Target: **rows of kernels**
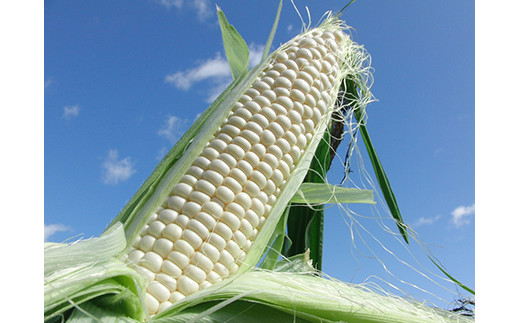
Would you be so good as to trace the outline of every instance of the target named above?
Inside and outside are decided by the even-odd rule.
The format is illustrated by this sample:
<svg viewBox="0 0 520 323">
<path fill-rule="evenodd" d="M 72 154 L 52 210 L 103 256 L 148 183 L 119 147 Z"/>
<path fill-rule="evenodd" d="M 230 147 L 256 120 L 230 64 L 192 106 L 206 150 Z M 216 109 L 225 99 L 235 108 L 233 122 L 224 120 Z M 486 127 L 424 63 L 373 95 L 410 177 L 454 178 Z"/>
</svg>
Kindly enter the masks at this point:
<svg viewBox="0 0 520 323">
<path fill-rule="evenodd" d="M 184 297 L 218 282 L 236 272 L 269 214 L 279 194 L 314 134 L 317 125 L 331 103 L 332 85 L 337 76 L 338 66 L 335 54 L 329 51 L 337 47 L 336 41 L 341 41 L 343 36 L 338 33 L 324 32 L 317 30 L 304 37 L 297 37 L 294 42 L 276 55 L 273 61 L 257 78 L 250 89 L 239 99 L 222 126 L 202 151 L 162 205 L 150 219 L 129 254 L 129 258 L 143 275 L 150 280 L 147 286 L 146 303 L 150 314 L 158 313 Z"/>
</svg>

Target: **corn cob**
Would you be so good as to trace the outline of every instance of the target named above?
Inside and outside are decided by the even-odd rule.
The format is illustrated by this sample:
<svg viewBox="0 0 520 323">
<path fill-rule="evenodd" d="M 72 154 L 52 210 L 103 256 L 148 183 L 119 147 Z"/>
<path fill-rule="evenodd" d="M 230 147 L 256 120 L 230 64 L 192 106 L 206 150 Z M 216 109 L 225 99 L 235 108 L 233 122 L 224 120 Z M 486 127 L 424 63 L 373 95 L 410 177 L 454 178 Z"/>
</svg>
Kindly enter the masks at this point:
<svg viewBox="0 0 520 323">
<path fill-rule="evenodd" d="M 341 29 L 316 28 L 299 35 L 268 57 L 269 62 L 259 74 L 250 88 L 238 99 L 229 115 L 162 204 L 150 218 L 128 253 L 128 259 L 148 281 L 145 299 L 147 309 L 150 315 L 158 313 L 185 297 L 220 281 L 237 272 L 269 215 L 278 195 L 295 169 L 296 164 L 316 133 L 318 123 L 330 117 L 341 79 L 345 43 L 350 40 Z"/>
</svg>

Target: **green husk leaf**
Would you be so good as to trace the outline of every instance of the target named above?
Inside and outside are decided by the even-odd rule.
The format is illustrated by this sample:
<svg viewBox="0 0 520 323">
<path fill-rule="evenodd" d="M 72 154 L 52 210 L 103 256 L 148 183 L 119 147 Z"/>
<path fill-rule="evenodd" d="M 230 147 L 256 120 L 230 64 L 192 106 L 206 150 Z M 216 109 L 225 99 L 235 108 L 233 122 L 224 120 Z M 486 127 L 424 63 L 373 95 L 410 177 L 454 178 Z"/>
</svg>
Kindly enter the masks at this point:
<svg viewBox="0 0 520 323">
<path fill-rule="evenodd" d="M 440 270 L 451 280 L 465 290 L 473 295 L 475 295 L 475 291 L 460 282 L 452 276 L 439 265 L 434 259 L 429 256 L 427 257 L 434 263 L 436 267 Z"/>
<path fill-rule="evenodd" d="M 74 244 L 46 244 L 44 252 L 45 259 L 44 280 L 44 305 L 45 321 L 60 316 L 72 308 L 81 307 L 87 302 L 100 297 L 105 297 L 105 307 L 115 312 L 119 311 L 134 319 L 143 319 L 145 315 L 138 290 L 144 290 L 144 280 L 136 271 L 128 267 L 126 263 L 119 259 L 126 246 L 123 227 L 119 222 L 97 238 L 75 242 Z"/>
<path fill-rule="evenodd" d="M 273 40 L 276 33 L 277 28 L 281 12 L 283 0 L 280 0 L 278 7 L 276 16 L 269 36 L 263 52 L 262 61 L 266 59 L 268 56 L 271 49 Z"/>
<path fill-rule="evenodd" d="M 286 208 L 285 212 L 280 219 L 272 235 L 271 239 L 266 247 L 266 251 L 264 253 L 265 256 L 259 266 L 261 268 L 269 270 L 274 268 L 276 264 L 278 259 L 282 253 L 282 250 L 286 236 L 285 232 L 287 224 L 287 220 L 289 212 L 289 208 Z"/>
<path fill-rule="evenodd" d="M 216 323 L 226 322 L 227 323 L 264 323 L 268 322 L 285 323 L 291 323 L 295 322 L 302 323 L 306 323 L 311 321 L 304 320 L 293 315 L 267 305 L 238 299 L 226 304 L 221 301 L 211 301 L 199 304 L 189 308 L 180 313 L 175 316 L 175 322 L 185 322 Z"/>
<path fill-rule="evenodd" d="M 402 217 L 394 194 L 382 165 L 373 146 L 366 127 L 365 125 L 361 124 L 360 127 L 361 134 L 364 141 L 379 184 L 384 197 L 387 204 L 393 217 L 402 236 L 406 243 L 410 243 L 409 242 L 407 231 L 407 227 Z"/>
<path fill-rule="evenodd" d="M 306 250 L 310 250 L 310 257 L 314 265 L 320 271 L 322 262 L 324 215 L 324 209 L 322 205 L 309 206 L 310 201 L 302 201 L 306 204 L 291 203 L 291 210 L 289 215 L 287 231 L 288 239 L 288 243 L 286 245 L 284 256 L 289 257 L 295 255 L 304 253 Z M 311 184 L 325 185 L 326 175 L 330 166 L 330 136 L 328 130 L 321 140 L 318 146 L 307 174 L 302 184 Z M 303 191 L 300 189 L 295 196 L 303 197 Z M 310 193 L 315 197 L 318 195 Z"/>
<path fill-rule="evenodd" d="M 217 5 L 217 13 L 222 35 L 226 56 L 231 69 L 233 79 L 237 79 L 246 74 L 249 69 L 249 52 L 247 44 L 238 32 L 233 25 L 229 24 L 222 10 Z"/>
<path fill-rule="evenodd" d="M 217 301 L 224 301 L 228 300 L 245 302 L 228 311 L 226 315 L 241 315 L 249 310 L 249 306 L 253 304 L 259 304 L 270 307 L 281 312 L 281 318 L 283 313 L 291 315 L 295 319 L 302 319 L 311 322 L 366 322 L 405 323 L 412 322 L 416 323 L 475 322 L 470 318 L 460 316 L 452 312 L 432 308 L 423 304 L 383 295 L 358 285 L 352 285 L 306 273 L 276 272 L 256 270 L 237 275 L 181 300 L 169 309 L 155 316 L 153 321 L 157 323 L 174 322 L 186 322 L 187 318 L 183 313 L 188 313 L 190 318 L 201 309 L 196 307 L 200 304 L 209 304 L 202 309 L 207 310 L 203 315 L 210 316 L 212 312 L 211 306 L 218 305 Z M 218 313 L 220 309 L 229 306 L 230 302 L 226 302 L 224 307 L 217 307 L 214 312 Z M 203 317 L 197 317 L 198 322 Z"/>
<path fill-rule="evenodd" d="M 326 183 L 314 183 L 304 182 L 298 190 L 291 200 L 291 202 L 296 203 L 322 204 L 339 203 L 358 203 L 375 204 L 374 198 L 372 190 L 351 188 L 348 188 L 337 185 L 333 185 Z"/>
<path fill-rule="evenodd" d="M 67 323 L 89 323 L 98 321 L 105 323 L 137 323 L 142 322 L 125 316 L 120 313 L 116 312 L 111 309 L 104 306 L 103 304 L 97 305 L 97 303 L 102 303 L 102 301 L 93 302 L 88 302 L 81 306 L 81 310 L 79 309 L 75 309 L 67 321 Z"/>
<path fill-rule="evenodd" d="M 273 269 L 274 272 L 283 272 L 304 273 L 313 274 L 317 273 L 315 269 L 312 265 L 312 261 L 310 258 L 310 250 L 308 249 L 305 253 L 297 255 L 292 256 L 288 258 L 283 258 L 277 262 Z"/>
</svg>

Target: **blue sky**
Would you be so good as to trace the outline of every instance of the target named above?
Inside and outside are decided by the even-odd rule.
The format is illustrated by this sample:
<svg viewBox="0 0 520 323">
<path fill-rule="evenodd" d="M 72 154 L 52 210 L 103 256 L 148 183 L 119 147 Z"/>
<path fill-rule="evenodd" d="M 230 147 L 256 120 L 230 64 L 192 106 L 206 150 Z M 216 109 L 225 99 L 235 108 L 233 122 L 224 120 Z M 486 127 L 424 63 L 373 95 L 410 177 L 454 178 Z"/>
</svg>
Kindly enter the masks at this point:
<svg viewBox="0 0 520 323">
<path fill-rule="evenodd" d="M 100 234 L 148 176 L 160 159 L 197 117 L 231 80 L 221 41 L 214 0 L 126 0 L 122 1 L 45 1 L 44 113 L 45 131 L 45 236 L 48 241 L 63 241 L 72 237 L 92 237 Z M 454 276 L 471 287 L 475 288 L 475 54 L 474 3 L 467 1 L 381 1 L 359 0 L 349 7 L 343 17 L 355 30 L 352 36 L 371 53 L 375 79 L 372 89 L 377 101 L 368 106 L 368 129 L 391 183 L 405 221 L 419 233 L 420 239 Z M 366 258 L 360 238 L 356 238 L 358 251 L 353 251 L 346 215 L 332 208 L 326 217 L 323 271 L 333 277 L 350 282 L 371 281 L 387 287 L 382 281 L 394 281 L 377 260 Z M 278 1 L 241 2 L 222 0 L 217 2 L 250 46 L 252 63 L 258 62 L 273 21 Z M 426 299 L 445 309 L 458 296 L 405 269 L 370 238 L 368 244 L 399 278 L 430 290 L 444 301 L 404 286 L 406 293 Z M 456 289 L 433 275 L 441 275 L 413 242 L 409 249 L 419 259 L 417 264 L 393 235 L 381 231 L 374 220 L 359 217 L 360 225 L 364 225 L 399 257 L 451 289 Z M 283 43 L 299 33 L 302 22 L 289 1 L 285 1 L 274 44 Z M 294 1 L 306 20 L 305 5 L 309 9 L 314 24 L 326 10 L 338 11 L 347 1 Z M 356 213 L 371 216 L 369 208 L 352 206 Z M 341 174 L 336 170 L 331 173 L 331 181 L 339 181 Z M 365 156 L 365 167 L 371 172 L 370 161 Z"/>
</svg>

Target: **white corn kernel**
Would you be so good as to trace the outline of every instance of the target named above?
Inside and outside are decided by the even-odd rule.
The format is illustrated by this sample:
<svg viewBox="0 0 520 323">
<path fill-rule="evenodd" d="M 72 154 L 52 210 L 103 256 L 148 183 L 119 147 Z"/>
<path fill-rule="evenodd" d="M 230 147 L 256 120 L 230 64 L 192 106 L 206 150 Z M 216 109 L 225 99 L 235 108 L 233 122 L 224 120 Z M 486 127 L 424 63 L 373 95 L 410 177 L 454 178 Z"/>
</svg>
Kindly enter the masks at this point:
<svg viewBox="0 0 520 323">
<path fill-rule="evenodd" d="M 258 123 L 254 121 L 250 121 L 246 124 L 245 129 L 245 130 L 249 130 L 254 132 L 255 133 L 259 135 L 262 133 L 263 129 L 263 127 L 258 124 Z"/>
<path fill-rule="evenodd" d="M 241 170 L 247 176 L 248 176 L 252 173 L 253 169 L 253 168 L 250 163 L 244 160 L 240 160 L 237 164 L 237 168 Z"/>
<path fill-rule="evenodd" d="M 269 121 L 266 117 L 261 114 L 255 114 L 252 118 L 251 120 L 257 123 L 262 129 L 266 127 L 269 123 Z"/>
<path fill-rule="evenodd" d="M 181 237 L 182 233 L 182 228 L 178 225 L 174 223 L 170 223 L 172 224 L 168 224 L 163 231 L 162 235 L 172 241 L 175 241 Z"/>
<path fill-rule="evenodd" d="M 197 249 L 203 242 L 203 240 L 197 233 L 190 229 L 185 229 L 183 232 L 183 240 L 189 243 L 193 248 L 193 249 Z"/>
<path fill-rule="evenodd" d="M 189 263 L 190 262 L 190 258 L 185 254 L 181 252 L 177 251 L 173 251 L 168 255 L 168 259 L 179 268 L 182 269 L 186 267 Z"/>
<path fill-rule="evenodd" d="M 230 212 L 225 211 L 222 216 L 221 219 L 222 223 L 224 224 L 230 229 L 231 233 L 239 228 L 240 224 L 240 219 L 234 214 Z M 227 235 L 225 238 L 226 238 L 227 241 Z"/>
<path fill-rule="evenodd" d="M 230 252 L 226 250 L 222 250 L 220 253 L 220 257 L 218 262 L 223 264 L 227 268 L 231 271 L 235 263 L 235 259 L 231 254 Z"/>
<path fill-rule="evenodd" d="M 145 305 L 148 312 L 149 313 L 156 313 L 159 307 L 159 302 L 156 298 L 151 295 L 147 293 L 146 292 L 145 299 Z"/>
<path fill-rule="evenodd" d="M 157 281 L 154 281 L 147 285 L 147 292 L 156 298 L 159 302 L 162 302 L 167 301 L 170 295 L 170 292 L 164 285 Z"/>
<path fill-rule="evenodd" d="M 176 195 L 173 195 L 168 198 L 167 203 L 168 208 L 169 208 L 175 211 L 180 212 L 184 206 L 186 199 Z"/>
<path fill-rule="evenodd" d="M 201 209 L 201 205 L 198 203 L 191 201 L 187 201 L 189 202 L 186 202 L 182 210 L 182 214 L 187 215 L 185 216 L 191 217 L 195 216 Z"/>
<path fill-rule="evenodd" d="M 225 208 L 225 211 L 227 211 L 231 213 L 237 217 L 241 218 L 244 216 L 245 210 L 241 205 L 235 202 L 231 202 L 233 203 L 229 203 Z"/>
<path fill-rule="evenodd" d="M 217 222 L 214 229 L 215 231 L 211 233 L 207 241 L 220 251 L 225 248 L 226 241 L 219 233 L 221 230 L 224 234 L 226 233 L 226 229 L 229 230 L 225 225 L 219 222 Z"/>
<path fill-rule="evenodd" d="M 162 272 L 174 278 L 178 278 L 182 273 L 182 269 L 177 265 L 175 263 L 168 259 L 167 259 L 163 261 L 161 268 L 161 272 Z"/>
<path fill-rule="evenodd" d="M 207 170 L 204 175 L 204 179 L 208 181 L 215 187 L 221 186 L 224 179 L 224 178 L 222 174 L 214 170 Z M 211 187 L 210 190 L 211 191 L 212 191 Z"/>
<path fill-rule="evenodd" d="M 215 218 L 219 218 L 221 215 L 223 211 L 223 208 L 219 204 L 214 201 L 210 201 L 203 204 L 202 207 L 201 211 L 205 212 L 211 215 Z"/>
<path fill-rule="evenodd" d="M 170 291 L 173 292 L 177 290 L 177 283 L 176 279 L 175 279 L 169 275 L 164 273 L 160 273 L 156 275 L 157 282 L 158 281 L 159 282 Z M 170 295 L 170 293 L 169 292 L 168 295 L 168 299 Z"/>
<path fill-rule="evenodd" d="M 266 179 L 270 178 L 272 175 L 273 170 L 269 164 L 263 161 L 260 161 L 256 167 L 257 170 L 263 174 L 263 177 L 264 175 Z"/>
<path fill-rule="evenodd" d="M 200 191 L 194 191 L 190 196 L 190 201 L 197 203 L 201 205 L 210 200 L 210 197 L 206 194 Z"/>
<path fill-rule="evenodd" d="M 174 303 L 179 301 L 186 297 L 185 296 L 185 295 L 177 291 L 172 293 L 169 299 L 170 302 Z"/>
<path fill-rule="evenodd" d="M 181 238 L 174 243 L 175 249 L 177 251 L 189 257 L 191 257 L 195 251 L 193 246 L 188 242 L 185 240 L 184 240 Z M 184 230 L 183 232 L 183 237 L 184 235 Z"/>
<path fill-rule="evenodd" d="M 271 101 L 266 97 L 262 95 L 259 95 L 252 101 L 258 104 L 262 109 L 271 105 Z M 258 110 L 257 113 L 259 112 Z"/>
<path fill-rule="evenodd" d="M 158 218 L 159 220 L 166 224 L 172 223 L 176 218 L 177 218 L 178 214 L 177 212 L 170 209 L 164 209 L 159 213 Z"/>
<path fill-rule="evenodd" d="M 243 249 L 246 243 L 247 239 L 244 234 L 240 231 L 235 231 L 233 234 L 233 238 L 236 242 L 239 247 L 239 248 Z"/>
<path fill-rule="evenodd" d="M 226 245 L 225 250 L 229 252 L 231 256 L 235 259 L 239 256 L 242 250 L 236 242 L 232 240 L 229 240 Z"/>
<path fill-rule="evenodd" d="M 239 192 L 235 197 L 235 201 L 245 209 L 247 210 L 251 205 L 251 198 L 248 193 L 243 192 Z"/>
<path fill-rule="evenodd" d="M 235 169 L 232 169 L 229 175 L 231 177 L 237 181 L 240 185 L 244 185 L 247 180 L 247 177 L 243 171 L 238 168 L 233 168 Z M 238 163 L 237 164 L 238 166 Z"/>
<path fill-rule="evenodd" d="M 206 278 L 206 273 L 200 268 L 192 264 L 189 264 L 184 270 L 185 275 L 194 281 L 198 284 L 202 283 Z"/>
<path fill-rule="evenodd" d="M 152 250 L 153 246 L 155 242 L 156 238 L 150 235 L 144 235 L 146 236 L 142 236 L 140 240 L 138 245 L 139 249 L 145 252 Z"/>
<path fill-rule="evenodd" d="M 199 236 L 200 238 L 205 239 L 209 236 L 209 231 L 207 227 L 200 221 L 194 218 L 188 222 L 187 228 L 191 230 Z"/>
<path fill-rule="evenodd" d="M 206 273 L 210 273 L 208 272 L 212 271 L 214 265 L 210 258 L 206 256 L 198 250 L 193 256 L 191 260 L 191 263 L 196 266 L 202 269 Z"/>
<path fill-rule="evenodd" d="M 214 263 L 217 261 L 220 255 L 219 251 L 215 246 L 208 242 L 205 242 L 201 247 L 201 252 L 207 257 Z"/>
<path fill-rule="evenodd" d="M 128 255 L 128 260 L 131 262 L 135 263 L 141 260 L 141 259 L 144 255 L 144 253 L 142 250 L 136 249 L 134 249 L 130 251 Z"/>
<path fill-rule="evenodd" d="M 266 152 L 266 148 L 264 144 L 259 143 L 254 145 L 253 146 L 251 152 L 255 154 L 258 158 L 260 158 L 264 156 Z M 246 159 L 246 156 L 245 157 Z"/>
<path fill-rule="evenodd" d="M 199 285 L 193 280 L 185 275 L 181 275 L 178 280 L 178 287 L 180 292 L 185 295 L 189 295 L 194 293 L 199 290 Z"/>
<path fill-rule="evenodd" d="M 147 252 L 146 252 L 142 259 L 142 265 L 144 266 L 153 272 L 159 272 L 163 261 L 163 258 L 155 252 L 151 251 Z"/>
<path fill-rule="evenodd" d="M 233 232 L 229 226 L 226 223 L 222 222 L 217 222 L 216 227 L 215 225 L 214 233 L 221 237 L 223 241 L 218 241 L 219 245 L 214 245 L 218 248 L 221 249 L 224 247 L 227 240 L 231 239 L 231 237 Z"/>
<path fill-rule="evenodd" d="M 253 228 L 250 222 L 246 219 L 242 219 L 241 222 L 240 229 L 244 234 L 247 238 L 248 238 L 252 237 L 253 233 Z"/>
<path fill-rule="evenodd" d="M 155 241 L 153 248 L 153 252 L 154 251 L 161 256 L 161 257 L 166 258 L 168 254 L 172 251 L 173 246 L 173 242 L 171 240 L 163 238 L 160 238 Z"/>
<path fill-rule="evenodd" d="M 167 309 L 171 306 L 173 305 L 173 303 L 169 301 L 163 301 L 165 302 L 161 302 L 157 310 L 157 313 L 159 313 Z"/>
</svg>

